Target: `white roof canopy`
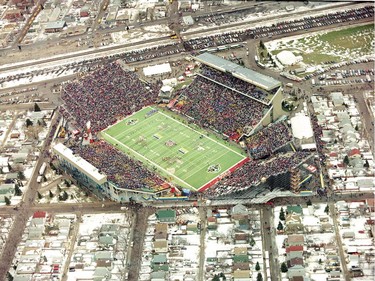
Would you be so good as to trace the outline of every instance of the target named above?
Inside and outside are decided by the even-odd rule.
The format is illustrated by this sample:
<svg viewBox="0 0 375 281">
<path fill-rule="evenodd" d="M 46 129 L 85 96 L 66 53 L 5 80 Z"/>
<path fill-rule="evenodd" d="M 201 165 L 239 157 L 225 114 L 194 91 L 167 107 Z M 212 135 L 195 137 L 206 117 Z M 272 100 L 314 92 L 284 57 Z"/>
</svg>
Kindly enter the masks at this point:
<svg viewBox="0 0 375 281">
<path fill-rule="evenodd" d="M 165 73 L 169 73 L 171 72 L 171 68 L 169 63 L 163 63 L 165 64 L 156 65 L 143 68 L 144 75 L 146 76 L 150 76 L 157 75 Z"/>
<path fill-rule="evenodd" d="M 302 115 L 297 115 L 293 117 L 290 119 L 292 130 L 293 136 L 298 139 L 305 139 L 313 137 L 313 132 L 310 119 L 309 117 L 301 114 Z"/>
</svg>

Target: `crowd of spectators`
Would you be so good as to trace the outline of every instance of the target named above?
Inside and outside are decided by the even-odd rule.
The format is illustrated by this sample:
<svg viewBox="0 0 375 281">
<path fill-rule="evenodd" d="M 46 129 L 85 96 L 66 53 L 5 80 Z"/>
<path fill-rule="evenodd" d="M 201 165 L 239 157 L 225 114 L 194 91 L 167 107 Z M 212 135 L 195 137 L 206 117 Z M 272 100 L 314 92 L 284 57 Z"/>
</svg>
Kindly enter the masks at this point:
<svg viewBox="0 0 375 281">
<path fill-rule="evenodd" d="M 254 98 L 261 101 L 268 102 L 268 93 L 257 88 L 253 85 L 240 79 L 235 77 L 230 74 L 217 70 L 208 66 L 202 66 L 200 75 L 215 81 L 231 89 L 233 89 L 243 94 Z"/>
<path fill-rule="evenodd" d="M 70 149 L 97 168 L 103 173 L 107 175 L 107 179 L 115 184 L 120 188 L 135 189 L 156 189 L 161 186 L 164 182 L 163 180 L 152 172 L 145 168 L 141 162 L 130 158 L 107 143 L 103 141 L 98 141 L 89 145 L 81 146 L 75 146 Z"/>
<path fill-rule="evenodd" d="M 119 119 L 141 109 L 143 107 L 154 103 L 159 92 L 151 88 L 147 89 L 145 84 L 140 81 L 136 73 L 128 71 L 124 71 L 120 65 L 116 63 L 108 64 L 84 77 L 78 81 L 66 84 L 62 92 L 62 98 L 65 104 L 65 112 L 63 109 L 63 114 L 67 112 L 75 118 L 76 123 L 79 128 L 85 128 L 86 123 L 90 120 L 92 132 L 97 132 L 102 130 L 114 123 Z"/>
<path fill-rule="evenodd" d="M 322 26 L 326 26 L 344 22 L 358 20 L 366 18 L 370 18 L 374 16 L 374 6 L 367 6 L 361 8 L 351 9 L 315 16 L 309 16 L 299 19 L 284 21 L 279 22 L 270 26 L 263 26 L 230 32 L 212 35 L 209 36 L 191 39 L 184 42 L 184 46 L 187 51 L 191 51 L 218 46 L 226 44 L 236 43 L 245 41 L 249 39 L 269 37 L 270 36 L 284 34 L 301 30 L 306 30 Z"/>
<path fill-rule="evenodd" d="M 245 164 L 240 168 L 221 180 L 217 184 L 206 191 L 205 194 L 210 197 L 215 196 L 223 196 L 249 189 L 252 186 L 258 185 L 262 180 L 274 175 L 282 174 L 289 171 L 291 168 L 295 168 L 306 160 L 311 155 L 307 152 L 294 152 L 296 153 L 278 154 L 266 161 L 260 160 L 253 160 Z"/>
<path fill-rule="evenodd" d="M 213 129 L 220 133 L 230 136 L 234 134 L 242 134 L 242 129 L 246 126 L 255 126 L 262 118 L 265 109 L 268 109 L 268 107 L 243 95 L 233 91 L 201 76 L 197 76 L 191 84 L 180 92 L 179 100 L 176 104 L 176 108 L 183 114 L 192 118 L 203 127 L 208 127 Z"/>
<path fill-rule="evenodd" d="M 283 121 L 278 123 L 273 123 L 259 131 L 250 137 L 246 138 L 246 143 L 248 150 L 250 154 L 253 159 L 259 159 L 264 158 L 274 153 L 278 149 L 286 144 L 292 140 L 292 135 L 289 129 Z"/>
</svg>

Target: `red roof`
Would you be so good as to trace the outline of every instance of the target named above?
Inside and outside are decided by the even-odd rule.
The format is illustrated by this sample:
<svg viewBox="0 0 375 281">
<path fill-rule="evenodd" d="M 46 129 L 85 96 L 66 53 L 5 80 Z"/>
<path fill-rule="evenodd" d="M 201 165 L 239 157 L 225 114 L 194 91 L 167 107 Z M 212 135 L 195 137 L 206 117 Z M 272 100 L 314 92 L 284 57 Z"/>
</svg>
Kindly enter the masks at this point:
<svg viewBox="0 0 375 281">
<path fill-rule="evenodd" d="M 328 155 L 331 157 L 338 157 L 338 154 L 336 152 L 332 152 Z"/>
<path fill-rule="evenodd" d="M 349 157 L 356 155 L 360 155 L 361 153 L 359 149 L 355 148 L 351 150 L 350 150 L 348 154 Z"/>
<path fill-rule="evenodd" d="M 40 211 L 38 211 L 33 214 L 33 218 L 45 218 L 46 216 L 46 212 Z"/>
<path fill-rule="evenodd" d="M 303 246 L 298 245 L 296 246 L 290 246 L 286 248 L 286 252 L 288 253 L 288 252 L 303 251 Z"/>
</svg>

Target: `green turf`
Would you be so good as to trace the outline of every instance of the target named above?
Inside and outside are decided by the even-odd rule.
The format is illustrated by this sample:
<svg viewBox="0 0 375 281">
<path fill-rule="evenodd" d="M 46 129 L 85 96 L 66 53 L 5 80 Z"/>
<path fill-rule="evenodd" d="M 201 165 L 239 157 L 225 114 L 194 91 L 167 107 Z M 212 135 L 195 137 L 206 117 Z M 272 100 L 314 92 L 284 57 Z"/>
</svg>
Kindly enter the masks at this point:
<svg viewBox="0 0 375 281">
<path fill-rule="evenodd" d="M 120 122 L 105 130 L 101 134 L 104 139 L 125 153 L 141 161 L 149 168 L 154 170 L 172 182 L 180 186 L 196 190 L 226 171 L 231 167 L 245 158 L 247 156 L 237 146 L 228 144 L 228 143 L 198 128 L 192 128 L 186 125 L 186 121 L 179 119 L 171 113 L 158 109 L 158 112 L 146 118 L 146 113 L 151 111 L 154 107 L 147 107 L 126 118 Z M 219 165 L 220 171 L 208 172 L 208 168 L 213 165 Z M 167 146 L 166 141 L 174 141 L 175 145 Z M 135 120 L 133 125 L 131 120 Z"/>
</svg>

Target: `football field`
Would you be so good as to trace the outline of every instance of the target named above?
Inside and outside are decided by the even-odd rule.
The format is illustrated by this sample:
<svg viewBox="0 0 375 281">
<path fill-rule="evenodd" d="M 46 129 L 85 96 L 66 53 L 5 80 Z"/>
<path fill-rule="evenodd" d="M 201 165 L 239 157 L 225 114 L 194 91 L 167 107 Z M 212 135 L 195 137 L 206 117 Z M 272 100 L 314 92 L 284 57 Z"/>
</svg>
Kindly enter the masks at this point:
<svg viewBox="0 0 375 281">
<path fill-rule="evenodd" d="M 245 153 L 239 148 L 213 136 L 207 134 L 207 132 L 199 128 L 194 128 L 187 126 L 185 121 L 178 119 L 170 113 L 153 107 L 147 107 L 129 116 L 105 130 L 101 134 L 104 139 L 126 154 L 143 162 L 148 168 L 165 177 L 168 181 L 189 189 L 197 190 L 206 185 L 246 158 Z"/>
</svg>

